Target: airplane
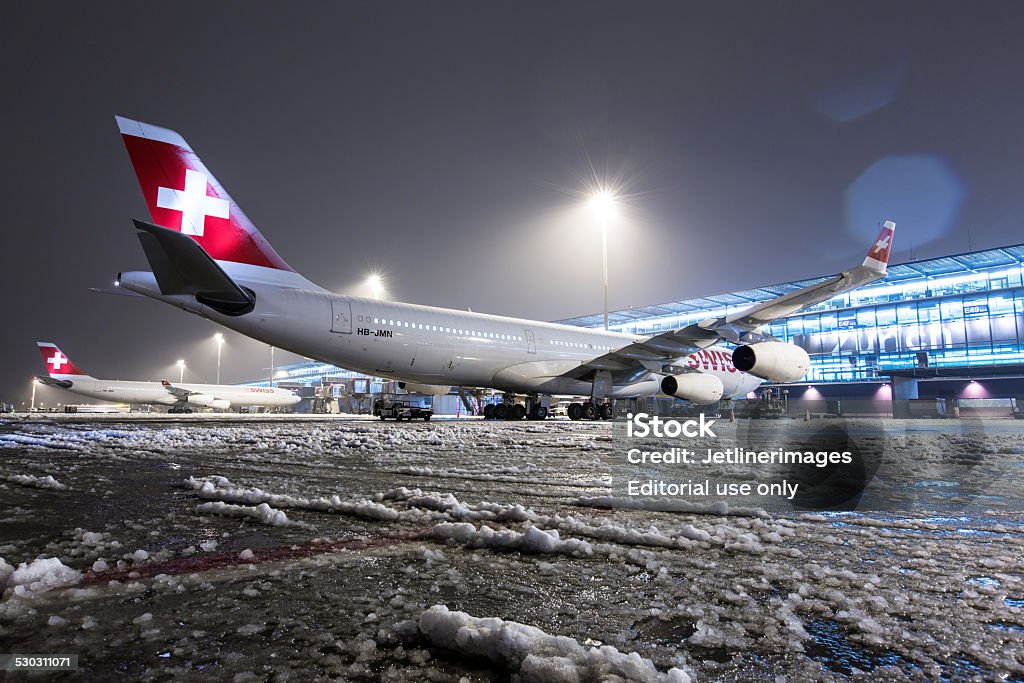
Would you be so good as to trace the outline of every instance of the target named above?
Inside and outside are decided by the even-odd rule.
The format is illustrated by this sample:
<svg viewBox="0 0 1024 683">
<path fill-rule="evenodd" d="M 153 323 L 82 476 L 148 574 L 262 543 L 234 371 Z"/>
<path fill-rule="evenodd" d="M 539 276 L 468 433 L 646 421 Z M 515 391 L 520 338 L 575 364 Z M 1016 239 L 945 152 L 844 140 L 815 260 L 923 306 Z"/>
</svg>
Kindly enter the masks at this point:
<svg viewBox="0 0 1024 683">
<path fill-rule="evenodd" d="M 266 343 L 315 360 L 371 375 L 422 385 L 467 388 L 491 388 L 505 393 L 504 403 L 486 408 L 484 417 L 545 419 L 553 396 L 585 396 L 585 402 L 570 404 L 572 419 L 610 419 L 612 398 L 666 395 L 705 405 L 750 393 L 764 380 L 790 382 L 802 379 L 809 367 L 809 355 L 802 349 L 758 331 L 768 323 L 885 277 L 896 224 L 887 220 L 861 265 L 744 310 L 648 336 L 335 294 L 304 278 L 283 260 L 178 132 L 118 116 L 116 121 L 149 210 L 151 221 L 133 221 L 151 270 L 118 273 L 113 291 L 141 295 L 169 304 Z"/>
<path fill-rule="evenodd" d="M 36 377 L 43 384 L 63 389 L 90 398 L 126 404 L 147 404 L 168 406 L 171 413 L 191 413 L 194 407 L 200 407 L 227 410 L 233 407 L 286 407 L 294 405 L 302 399 L 287 389 L 242 386 L 181 383 L 176 385 L 164 380 L 160 382 L 110 380 L 94 378 L 83 372 L 52 342 L 37 342 L 49 374 Z"/>
</svg>

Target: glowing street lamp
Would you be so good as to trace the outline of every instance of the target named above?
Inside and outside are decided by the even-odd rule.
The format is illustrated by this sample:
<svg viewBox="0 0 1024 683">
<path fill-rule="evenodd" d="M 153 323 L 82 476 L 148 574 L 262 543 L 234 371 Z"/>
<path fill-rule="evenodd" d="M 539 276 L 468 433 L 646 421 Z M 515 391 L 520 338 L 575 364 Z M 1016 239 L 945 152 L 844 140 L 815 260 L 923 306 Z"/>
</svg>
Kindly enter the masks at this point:
<svg viewBox="0 0 1024 683">
<path fill-rule="evenodd" d="M 607 242 L 608 222 L 617 212 L 617 201 L 615 195 L 606 190 L 600 190 L 591 195 L 589 204 L 601 223 L 602 241 L 603 284 L 604 296 L 604 329 L 608 331 L 608 257 Z"/>
<path fill-rule="evenodd" d="M 183 383 L 183 375 L 186 365 L 184 359 L 179 359 L 176 363 L 179 369 L 179 383 Z"/>
<path fill-rule="evenodd" d="M 39 379 L 34 377 L 32 381 L 31 402 L 30 412 L 35 412 L 36 390 L 39 383 Z"/>
<path fill-rule="evenodd" d="M 225 340 L 223 334 L 218 332 L 214 338 L 217 343 L 217 367 L 216 384 L 220 385 L 221 377 L 221 358 L 222 348 Z"/>
</svg>

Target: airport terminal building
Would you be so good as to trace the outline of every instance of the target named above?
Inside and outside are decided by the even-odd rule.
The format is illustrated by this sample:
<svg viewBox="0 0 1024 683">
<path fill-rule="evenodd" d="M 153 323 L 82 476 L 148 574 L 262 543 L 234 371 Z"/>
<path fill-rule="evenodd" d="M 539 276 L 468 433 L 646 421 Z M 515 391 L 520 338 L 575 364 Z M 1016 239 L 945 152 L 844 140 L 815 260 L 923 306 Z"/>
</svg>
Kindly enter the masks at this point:
<svg viewBox="0 0 1024 683">
<path fill-rule="evenodd" d="M 894 399 L 975 399 L 1024 397 L 1024 245 L 1015 245 L 889 266 L 887 277 L 877 283 L 834 298 L 764 328 L 770 335 L 805 348 L 813 362 L 805 381 L 781 388 L 792 401 L 834 400 L 888 402 Z M 614 330 L 640 334 L 652 334 L 745 309 L 752 305 L 825 279 L 821 278 L 611 312 L 608 325 Z M 357 376 L 317 362 L 283 368 L 289 381 L 307 385 L 328 385 L 332 378 Z M 586 328 L 603 326 L 602 313 L 557 321 Z"/>
</svg>

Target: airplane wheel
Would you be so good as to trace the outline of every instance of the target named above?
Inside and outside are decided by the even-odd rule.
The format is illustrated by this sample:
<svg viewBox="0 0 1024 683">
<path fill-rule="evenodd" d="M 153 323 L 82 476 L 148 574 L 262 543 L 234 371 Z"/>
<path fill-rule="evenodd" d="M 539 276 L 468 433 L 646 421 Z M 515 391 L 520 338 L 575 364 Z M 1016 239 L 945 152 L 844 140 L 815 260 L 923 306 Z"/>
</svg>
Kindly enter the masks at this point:
<svg viewBox="0 0 1024 683">
<path fill-rule="evenodd" d="M 536 419 L 541 420 L 545 420 L 548 416 L 548 408 L 540 406 L 535 410 Z"/>
<path fill-rule="evenodd" d="M 588 402 L 581 405 L 580 418 L 587 420 L 593 420 L 597 418 L 597 408 L 594 403 Z"/>
<path fill-rule="evenodd" d="M 193 412 L 192 409 L 184 409 L 184 413 L 190 414 Z"/>
<path fill-rule="evenodd" d="M 483 414 L 485 419 L 489 420 L 494 419 L 495 407 L 493 404 L 489 404 L 484 407 Z"/>
<path fill-rule="evenodd" d="M 504 404 L 499 404 L 495 406 L 495 412 L 494 412 L 496 419 L 502 420 L 507 419 L 508 415 L 508 407 Z"/>
<path fill-rule="evenodd" d="M 526 410 L 524 405 L 517 404 L 509 411 L 511 420 L 522 420 L 526 415 Z"/>
<path fill-rule="evenodd" d="M 429 422 L 431 418 L 431 416 L 429 415 L 425 415 L 424 417 L 424 421 L 427 422 Z"/>
<path fill-rule="evenodd" d="M 582 405 L 577 403 L 570 403 L 567 409 L 567 414 L 571 420 L 577 420 L 581 419 Z"/>
<path fill-rule="evenodd" d="M 601 419 L 606 420 L 611 420 L 613 416 L 613 409 L 611 403 L 606 403 L 600 406 L 600 413 Z"/>
</svg>

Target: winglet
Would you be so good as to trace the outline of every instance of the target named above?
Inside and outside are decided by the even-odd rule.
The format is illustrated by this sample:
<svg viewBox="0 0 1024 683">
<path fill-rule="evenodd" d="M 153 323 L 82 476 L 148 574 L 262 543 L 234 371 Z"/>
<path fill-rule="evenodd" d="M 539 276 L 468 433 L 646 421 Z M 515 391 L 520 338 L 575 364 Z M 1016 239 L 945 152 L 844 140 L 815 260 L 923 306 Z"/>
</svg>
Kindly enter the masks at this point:
<svg viewBox="0 0 1024 683">
<path fill-rule="evenodd" d="M 893 242 L 895 229 L 895 222 L 886 220 L 876 240 L 869 249 L 866 257 L 863 262 L 863 266 L 885 274 Z"/>
</svg>

